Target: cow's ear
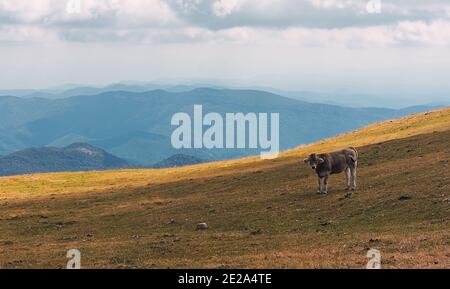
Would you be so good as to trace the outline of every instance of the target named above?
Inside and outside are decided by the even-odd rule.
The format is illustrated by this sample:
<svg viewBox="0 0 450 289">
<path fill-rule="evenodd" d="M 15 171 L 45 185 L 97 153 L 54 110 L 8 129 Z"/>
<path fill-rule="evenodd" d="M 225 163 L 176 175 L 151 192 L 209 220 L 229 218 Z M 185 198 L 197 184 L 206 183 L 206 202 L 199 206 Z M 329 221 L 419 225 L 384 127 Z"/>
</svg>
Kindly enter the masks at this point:
<svg viewBox="0 0 450 289">
<path fill-rule="evenodd" d="M 322 158 L 317 158 L 318 163 L 321 164 L 319 163 L 324 163 L 324 159 Z"/>
<path fill-rule="evenodd" d="M 307 159 L 306 157 L 303 161 L 304 163 L 308 163 L 309 161 L 308 157 Z"/>
</svg>

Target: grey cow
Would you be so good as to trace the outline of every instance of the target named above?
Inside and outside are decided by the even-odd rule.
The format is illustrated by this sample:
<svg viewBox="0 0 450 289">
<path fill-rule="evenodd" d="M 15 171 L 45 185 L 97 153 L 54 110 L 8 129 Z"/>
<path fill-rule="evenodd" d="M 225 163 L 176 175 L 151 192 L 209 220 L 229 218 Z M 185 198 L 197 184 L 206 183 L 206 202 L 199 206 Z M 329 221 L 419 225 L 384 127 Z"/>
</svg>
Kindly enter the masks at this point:
<svg viewBox="0 0 450 289">
<path fill-rule="evenodd" d="M 318 177 L 318 194 L 326 194 L 328 190 L 328 179 L 331 174 L 337 174 L 345 171 L 345 180 L 346 190 L 352 189 L 352 191 L 356 190 L 356 172 L 358 157 L 358 153 L 356 149 L 352 147 L 329 153 L 319 154 L 311 154 L 308 158 L 304 159 L 305 163 L 310 165 L 316 172 Z M 350 193 L 345 196 L 349 196 L 352 194 Z"/>
</svg>

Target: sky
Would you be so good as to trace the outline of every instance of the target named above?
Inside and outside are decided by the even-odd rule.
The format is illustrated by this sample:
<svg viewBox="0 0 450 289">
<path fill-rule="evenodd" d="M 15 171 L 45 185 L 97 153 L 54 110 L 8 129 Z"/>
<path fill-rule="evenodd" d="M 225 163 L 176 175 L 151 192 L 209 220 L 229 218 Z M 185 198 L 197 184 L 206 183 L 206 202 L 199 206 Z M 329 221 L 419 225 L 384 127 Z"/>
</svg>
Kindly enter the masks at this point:
<svg viewBox="0 0 450 289">
<path fill-rule="evenodd" d="M 0 0 L 0 89 L 25 88 L 43 88 L 69 83 L 99 85 L 129 80 L 170 82 L 175 84 L 196 82 L 248 86 L 272 87 L 285 90 L 302 90 L 376 94 L 384 93 L 399 94 L 420 94 L 431 99 L 446 97 L 450 100 L 450 49 L 450 0 L 205 0 Z"/>
</svg>

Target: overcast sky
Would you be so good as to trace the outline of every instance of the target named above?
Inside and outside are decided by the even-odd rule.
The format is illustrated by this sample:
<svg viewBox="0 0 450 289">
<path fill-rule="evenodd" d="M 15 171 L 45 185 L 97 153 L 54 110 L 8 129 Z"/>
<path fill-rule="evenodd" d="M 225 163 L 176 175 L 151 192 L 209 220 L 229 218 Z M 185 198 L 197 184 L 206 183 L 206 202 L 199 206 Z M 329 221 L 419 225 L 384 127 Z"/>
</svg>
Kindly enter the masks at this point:
<svg viewBox="0 0 450 289">
<path fill-rule="evenodd" d="M 126 80 L 186 82 L 206 81 L 248 85 L 269 86 L 289 90 L 340 90 L 373 93 L 392 91 L 406 93 L 422 93 L 443 94 L 450 90 L 450 0 L 381 0 L 381 13 L 369 13 L 366 0 L 127 0 L 81 0 L 79 12 L 76 1 L 54 0 L 0 0 L 0 89 L 36 87 L 40 88 L 69 83 L 104 84 Z"/>
</svg>

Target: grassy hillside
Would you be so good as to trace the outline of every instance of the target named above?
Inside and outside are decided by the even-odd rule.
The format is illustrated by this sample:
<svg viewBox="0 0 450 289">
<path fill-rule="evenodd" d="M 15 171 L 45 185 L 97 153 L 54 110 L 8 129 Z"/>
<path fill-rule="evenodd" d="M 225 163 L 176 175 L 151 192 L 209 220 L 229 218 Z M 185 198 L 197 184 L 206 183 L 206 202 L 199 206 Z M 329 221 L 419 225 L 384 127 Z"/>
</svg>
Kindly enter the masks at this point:
<svg viewBox="0 0 450 289">
<path fill-rule="evenodd" d="M 203 164 L 183 168 L 152 170 L 132 170 L 80 173 L 62 173 L 0 178 L 0 266 L 4 268 L 65 267 L 67 250 L 74 248 L 81 250 L 83 267 L 133 268 L 138 267 L 161 268 L 172 267 L 257 267 L 293 268 L 302 267 L 346 267 L 363 268 L 367 262 L 366 253 L 369 248 L 381 249 L 383 267 L 450 267 L 450 146 L 450 108 L 378 124 L 353 132 L 284 153 L 277 160 L 263 161 L 258 158 Z M 350 145 L 360 150 L 359 189 L 352 197 L 346 200 L 342 175 L 332 177 L 328 196 L 315 195 L 316 181 L 312 171 L 301 163 L 301 158 L 312 152 L 323 152 Z M 207 222 L 211 229 L 204 231 L 195 231 L 197 222 Z"/>
</svg>

